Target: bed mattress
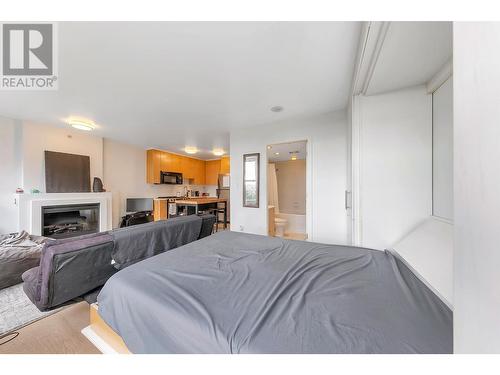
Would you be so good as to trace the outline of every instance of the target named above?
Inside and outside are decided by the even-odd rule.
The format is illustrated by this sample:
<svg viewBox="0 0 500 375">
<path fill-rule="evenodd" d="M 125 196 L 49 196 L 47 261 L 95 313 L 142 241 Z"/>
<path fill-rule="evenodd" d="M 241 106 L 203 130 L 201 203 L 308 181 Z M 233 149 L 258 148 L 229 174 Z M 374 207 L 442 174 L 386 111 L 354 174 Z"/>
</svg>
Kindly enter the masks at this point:
<svg viewBox="0 0 500 375">
<path fill-rule="evenodd" d="M 452 311 L 398 259 L 388 252 L 352 247 L 328 245 L 231 232 L 222 232 L 137 263 L 113 275 L 105 285 L 98 297 L 100 315 L 122 338 L 132 353 L 453 353 Z"/>
</svg>

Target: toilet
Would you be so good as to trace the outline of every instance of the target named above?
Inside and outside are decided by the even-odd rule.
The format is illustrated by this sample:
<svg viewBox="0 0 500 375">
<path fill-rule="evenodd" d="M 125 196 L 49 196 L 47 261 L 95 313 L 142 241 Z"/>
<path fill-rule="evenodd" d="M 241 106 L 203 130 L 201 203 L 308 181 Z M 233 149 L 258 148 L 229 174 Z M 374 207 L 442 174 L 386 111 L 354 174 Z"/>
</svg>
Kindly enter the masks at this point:
<svg viewBox="0 0 500 375">
<path fill-rule="evenodd" d="M 275 225 L 275 235 L 278 237 L 284 237 L 285 233 L 285 229 L 288 222 L 286 219 L 278 218 L 280 217 L 275 217 L 274 221 Z"/>
</svg>

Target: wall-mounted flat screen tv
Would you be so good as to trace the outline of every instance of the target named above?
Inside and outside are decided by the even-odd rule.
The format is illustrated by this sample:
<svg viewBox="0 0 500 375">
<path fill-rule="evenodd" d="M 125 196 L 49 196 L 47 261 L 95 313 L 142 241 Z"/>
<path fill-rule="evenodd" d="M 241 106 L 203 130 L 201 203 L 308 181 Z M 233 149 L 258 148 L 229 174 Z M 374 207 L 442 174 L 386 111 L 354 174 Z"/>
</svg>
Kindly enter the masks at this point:
<svg viewBox="0 0 500 375">
<path fill-rule="evenodd" d="M 45 151 L 45 171 L 46 193 L 53 193 L 90 192 L 90 157 L 88 156 L 49 151 Z"/>
</svg>

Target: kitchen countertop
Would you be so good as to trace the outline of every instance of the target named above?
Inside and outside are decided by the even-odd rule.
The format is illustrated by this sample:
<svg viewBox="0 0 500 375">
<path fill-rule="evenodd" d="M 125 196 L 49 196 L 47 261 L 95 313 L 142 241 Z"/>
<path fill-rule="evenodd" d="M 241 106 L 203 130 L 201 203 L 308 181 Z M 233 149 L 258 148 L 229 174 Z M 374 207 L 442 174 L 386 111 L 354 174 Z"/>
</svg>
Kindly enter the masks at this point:
<svg viewBox="0 0 500 375">
<path fill-rule="evenodd" d="M 227 202 L 227 199 L 218 198 L 214 197 L 197 197 L 193 198 L 179 199 L 175 201 L 176 204 L 185 205 L 203 204 Z"/>
<path fill-rule="evenodd" d="M 211 196 L 207 196 L 189 197 L 181 197 L 174 196 L 170 197 L 157 197 L 152 199 L 155 200 L 161 200 L 159 201 L 173 199 L 177 201 L 181 200 L 200 199 L 217 199 L 217 197 Z"/>
</svg>

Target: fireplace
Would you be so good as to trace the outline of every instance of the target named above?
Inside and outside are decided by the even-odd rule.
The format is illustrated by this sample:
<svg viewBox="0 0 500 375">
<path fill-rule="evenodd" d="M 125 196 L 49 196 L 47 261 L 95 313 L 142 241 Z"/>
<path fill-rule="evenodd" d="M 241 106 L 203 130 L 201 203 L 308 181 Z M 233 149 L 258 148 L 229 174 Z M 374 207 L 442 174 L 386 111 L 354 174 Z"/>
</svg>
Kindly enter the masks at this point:
<svg viewBox="0 0 500 375">
<path fill-rule="evenodd" d="M 100 225 L 99 221 L 100 215 L 100 203 L 92 203 L 90 204 L 54 205 L 41 207 L 41 235 L 47 237 L 59 239 L 83 235 L 86 234 L 96 233 L 100 231 Z"/>
</svg>

